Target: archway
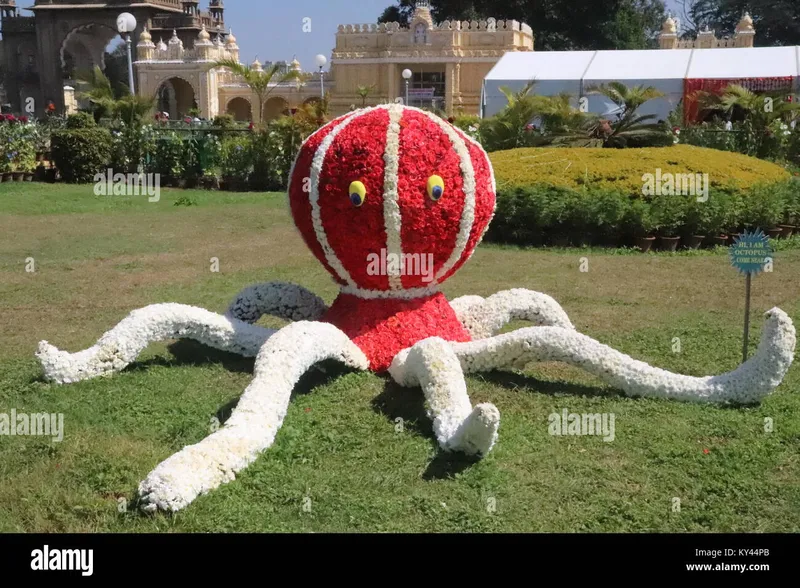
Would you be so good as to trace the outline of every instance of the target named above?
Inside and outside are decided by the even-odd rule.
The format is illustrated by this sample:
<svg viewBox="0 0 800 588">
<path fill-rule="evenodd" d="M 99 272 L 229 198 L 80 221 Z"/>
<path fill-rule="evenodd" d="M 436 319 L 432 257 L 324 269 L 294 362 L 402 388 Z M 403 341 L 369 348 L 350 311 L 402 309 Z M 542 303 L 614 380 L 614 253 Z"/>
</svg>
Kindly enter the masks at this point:
<svg viewBox="0 0 800 588">
<path fill-rule="evenodd" d="M 191 110 L 197 107 L 194 90 L 190 83 L 178 77 L 173 77 L 163 82 L 159 87 L 156 94 L 158 111 L 168 113 L 171 120 L 179 120 L 188 115 Z"/>
<path fill-rule="evenodd" d="M 264 109 L 264 115 L 265 121 L 273 120 L 289 113 L 289 103 L 284 97 L 271 97 L 266 103 Z"/>
<path fill-rule="evenodd" d="M 65 80 L 72 80 L 78 72 L 91 71 L 96 66 L 106 70 L 106 55 L 112 53 L 122 40 L 117 31 L 106 25 L 93 23 L 76 27 L 69 32 L 62 43 L 60 49 L 60 57 L 63 76 Z"/>
<path fill-rule="evenodd" d="M 235 118 L 235 120 L 241 122 L 248 122 L 253 120 L 252 109 L 251 103 L 246 99 L 242 97 L 236 97 L 229 101 L 227 108 L 227 113 Z"/>
</svg>

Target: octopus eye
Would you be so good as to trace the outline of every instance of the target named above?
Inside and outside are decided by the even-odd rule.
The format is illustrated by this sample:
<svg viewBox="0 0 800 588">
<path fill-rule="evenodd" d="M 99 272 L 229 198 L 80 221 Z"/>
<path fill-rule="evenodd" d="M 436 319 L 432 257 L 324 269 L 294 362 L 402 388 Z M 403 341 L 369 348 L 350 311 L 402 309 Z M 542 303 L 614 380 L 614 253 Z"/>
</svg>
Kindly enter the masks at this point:
<svg viewBox="0 0 800 588">
<path fill-rule="evenodd" d="M 349 195 L 351 203 L 356 207 L 360 207 L 364 203 L 366 196 L 366 188 L 362 182 L 358 181 L 355 181 L 350 184 L 349 191 Z"/>
<path fill-rule="evenodd" d="M 437 175 L 433 175 L 428 179 L 427 186 L 427 191 L 428 195 L 433 201 L 437 201 L 443 196 L 444 192 L 444 182 L 442 178 Z"/>
</svg>

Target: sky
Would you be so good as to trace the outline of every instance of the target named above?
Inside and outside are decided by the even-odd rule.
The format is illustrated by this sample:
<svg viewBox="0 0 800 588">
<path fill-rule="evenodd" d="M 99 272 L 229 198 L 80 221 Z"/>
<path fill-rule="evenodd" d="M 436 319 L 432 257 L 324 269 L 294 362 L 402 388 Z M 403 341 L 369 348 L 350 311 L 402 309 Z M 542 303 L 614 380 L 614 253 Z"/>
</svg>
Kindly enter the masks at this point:
<svg viewBox="0 0 800 588">
<path fill-rule="evenodd" d="M 227 0 L 226 7 L 225 23 L 232 28 L 241 50 L 241 60 L 249 64 L 257 55 L 260 61 L 291 61 L 295 54 L 304 71 L 316 70 L 315 55 L 322 54 L 330 61 L 338 24 L 351 24 L 375 23 L 385 8 L 391 4 L 393 0 L 289 0 L 278 2 L 266 0 Z M 310 25 L 310 32 L 304 32 L 305 21 Z M 202 0 L 201 6 L 205 7 L 206 1 Z M 330 62 L 324 69 L 329 70 Z"/>
</svg>

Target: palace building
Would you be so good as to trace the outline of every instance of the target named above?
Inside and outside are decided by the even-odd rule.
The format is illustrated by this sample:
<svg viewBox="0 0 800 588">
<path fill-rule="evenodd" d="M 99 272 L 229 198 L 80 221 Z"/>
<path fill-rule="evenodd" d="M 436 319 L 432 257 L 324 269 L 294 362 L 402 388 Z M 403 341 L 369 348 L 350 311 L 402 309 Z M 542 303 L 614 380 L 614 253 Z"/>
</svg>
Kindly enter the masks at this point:
<svg viewBox="0 0 800 588">
<path fill-rule="evenodd" d="M 116 35 L 116 18 L 121 11 L 133 12 L 139 23 L 134 42 L 136 92 L 158 98 L 158 110 L 178 119 L 197 109 L 205 119 L 229 112 L 239 121 L 259 121 L 258 98 L 237 75 L 213 64 L 221 60 L 241 60 L 236 37 L 225 27 L 223 0 L 209 0 L 207 10 L 201 10 L 199 0 L 121 0 L 111 3 L 89 0 L 35 0 L 32 17 L 20 16 L 14 0 L 0 0 L 2 23 L 2 64 L 5 74 L 4 84 L 8 100 L 18 112 L 29 97 L 34 98 L 38 115 L 51 100 L 61 112 L 75 110 L 73 72 L 103 64 L 105 48 Z M 291 82 L 274 82 L 263 111 L 268 120 L 320 97 L 323 82 L 333 116 L 361 106 L 407 99 L 411 105 L 439 109 L 450 115 L 481 113 L 485 78 L 504 56 L 517 53 L 519 58 L 535 50 L 532 27 L 514 20 L 448 21 L 435 23 L 428 0 L 418 0 L 408 26 L 397 23 L 339 25 L 327 73 L 304 72 L 299 61 L 278 62 L 281 71 L 297 74 Z M 701 32 L 696 40 L 678 39 L 678 23 L 670 17 L 665 21 L 658 42 L 662 49 L 722 47 L 753 47 L 753 20 L 745 14 L 732 39 L 717 39 L 712 31 Z M 250 65 L 257 70 L 274 65 L 256 61 Z"/>
</svg>

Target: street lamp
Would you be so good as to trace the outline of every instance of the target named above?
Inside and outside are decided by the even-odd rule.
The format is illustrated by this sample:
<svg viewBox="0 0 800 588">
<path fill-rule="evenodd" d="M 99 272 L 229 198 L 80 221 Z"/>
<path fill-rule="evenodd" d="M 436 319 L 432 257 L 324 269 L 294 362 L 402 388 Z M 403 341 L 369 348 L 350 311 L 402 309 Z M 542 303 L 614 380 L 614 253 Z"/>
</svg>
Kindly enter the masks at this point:
<svg viewBox="0 0 800 588">
<path fill-rule="evenodd" d="M 402 77 L 404 78 L 405 82 L 405 103 L 407 107 L 409 104 L 409 81 L 414 73 L 409 69 L 404 69 L 402 73 Z"/>
<path fill-rule="evenodd" d="M 324 102 L 325 97 L 324 88 L 324 74 L 323 69 L 327 62 L 327 58 L 322 54 L 318 54 L 315 58 L 316 63 L 319 68 L 320 79 L 321 93 L 321 98 Z"/>
<path fill-rule="evenodd" d="M 119 15 L 117 19 L 117 24 L 118 32 L 126 37 L 129 77 L 129 85 L 131 94 L 135 94 L 134 83 L 134 78 L 132 58 L 132 41 L 130 33 L 134 32 L 137 26 L 137 22 L 135 18 L 132 14 L 126 12 Z"/>
</svg>

